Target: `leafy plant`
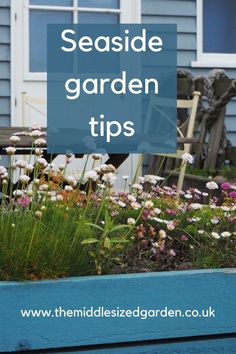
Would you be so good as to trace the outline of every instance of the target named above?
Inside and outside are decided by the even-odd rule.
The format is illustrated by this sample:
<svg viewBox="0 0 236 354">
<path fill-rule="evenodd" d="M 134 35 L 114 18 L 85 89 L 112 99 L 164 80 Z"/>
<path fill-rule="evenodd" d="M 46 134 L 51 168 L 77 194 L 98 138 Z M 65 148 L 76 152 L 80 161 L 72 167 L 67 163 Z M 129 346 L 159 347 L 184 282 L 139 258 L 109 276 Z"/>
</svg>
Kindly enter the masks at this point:
<svg viewBox="0 0 236 354">
<path fill-rule="evenodd" d="M 114 225 L 114 221 L 110 216 L 107 210 L 105 212 L 105 219 L 103 227 L 93 223 L 86 223 L 87 226 L 89 226 L 97 231 L 97 237 L 93 238 L 89 237 L 90 238 L 85 239 L 80 243 L 90 247 L 95 245 L 97 247 L 92 247 L 89 253 L 94 260 L 96 268 L 97 274 L 101 274 L 103 265 L 106 261 L 106 267 L 108 259 L 113 260 L 120 260 L 117 256 L 123 249 L 122 244 L 130 242 L 125 238 L 125 234 L 120 233 L 125 229 L 130 228 L 130 226 L 126 224 Z"/>
</svg>

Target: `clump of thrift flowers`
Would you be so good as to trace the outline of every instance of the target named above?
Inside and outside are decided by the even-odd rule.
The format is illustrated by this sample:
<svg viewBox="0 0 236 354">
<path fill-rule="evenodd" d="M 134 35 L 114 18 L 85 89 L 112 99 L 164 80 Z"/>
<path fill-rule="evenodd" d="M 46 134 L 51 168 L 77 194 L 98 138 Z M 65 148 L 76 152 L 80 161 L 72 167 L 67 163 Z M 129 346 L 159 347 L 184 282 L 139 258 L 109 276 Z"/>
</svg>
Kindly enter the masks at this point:
<svg viewBox="0 0 236 354">
<path fill-rule="evenodd" d="M 69 151 L 64 158 L 64 162 L 56 169 L 53 163 L 45 158 L 44 149 L 46 142 L 46 133 L 42 131 L 40 126 L 35 123 L 28 133 L 32 140 L 32 154 L 24 159 L 16 157 L 17 144 L 21 141 L 18 135 L 11 136 L 6 150 L 10 161 L 8 168 L 0 166 L 1 205 L 0 228 L 0 279 L 5 280 L 55 278 L 69 276 L 115 273 L 158 271 L 164 270 L 236 266 L 236 185 L 227 182 L 219 184 L 212 180 L 207 181 L 204 191 L 192 187 L 178 193 L 175 186 L 168 185 L 168 179 L 155 175 L 136 176 L 135 181 L 132 176 L 125 175 L 120 178 L 114 165 L 102 163 L 103 154 L 91 154 L 92 168 L 88 171 L 84 170 L 78 178 L 68 171 L 68 166 L 75 156 Z M 192 155 L 184 153 L 182 160 L 184 164 L 194 163 Z M 122 190 L 118 191 L 114 187 L 118 178 L 123 180 Z"/>
</svg>

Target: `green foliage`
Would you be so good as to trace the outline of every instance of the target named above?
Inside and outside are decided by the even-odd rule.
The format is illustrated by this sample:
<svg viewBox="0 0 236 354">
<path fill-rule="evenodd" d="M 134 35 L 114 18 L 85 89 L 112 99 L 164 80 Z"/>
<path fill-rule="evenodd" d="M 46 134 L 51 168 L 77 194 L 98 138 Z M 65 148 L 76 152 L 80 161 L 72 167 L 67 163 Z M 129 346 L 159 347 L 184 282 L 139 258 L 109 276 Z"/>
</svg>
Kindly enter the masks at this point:
<svg viewBox="0 0 236 354">
<path fill-rule="evenodd" d="M 124 176 L 124 193 L 119 193 L 112 190 L 116 169 L 111 165 L 96 166 L 97 161 L 101 161 L 101 155 L 94 155 L 93 171 L 86 171 L 88 156 L 81 176 L 77 179 L 72 176 L 67 176 L 66 169 L 72 157 L 69 153 L 65 158 L 65 166 L 56 170 L 42 157 L 39 146 L 43 145 L 42 132 L 34 130 L 32 152 L 28 162 L 22 160 L 16 161 L 15 146 L 19 140 L 16 136 L 10 137 L 14 147 L 8 147 L 9 165 L 8 172 L 4 166 L 0 166 L 1 207 L 0 212 L 0 280 L 32 280 L 84 275 L 155 271 L 177 269 L 224 267 L 236 267 L 236 187 L 226 183 L 222 190 L 214 181 L 205 187 L 209 189 L 208 194 L 190 187 L 186 193 L 178 193 L 174 187 L 163 186 L 164 180 L 158 176 L 149 175 L 139 178 L 140 183 L 135 183 L 128 188 L 128 176 Z M 21 177 L 17 184 L 17 190 L 13 192 L 12 178 L 14 174 Z M 80 189 L 85 182 L 85 192 Z"/>
<path fill-rule="evenodd" d="M 208 169 L 197 168 L 192 166 L 188 166 L 186 171 L 187 171 L 188 174 L 190 174 L 198 176 L 206 177 L 208 178 L 209 176 L 213 177 L 217 175 L 219 175 L 223 177 L 227 180 L 230 180 L 235 179 L 236 173 L 236 166 L 234 165 L 224 165 L 218 170 L 212 169 L 208 170 Z"/>
<path fill-rule="evenodd" d="M 123 244 L 130 242 L 126 238 L 124 230 L 131 227 L 128 225 L 114 225 L 114 221 L 109 214 L 109 213 L 106 209 L 104 217 L 104 225 L 103 227 L 93 223 L 87 223 L 86 225 L 97 231 L 97 238 L 89 238 L 85 239 L 80 243 L 83 245 L 87 245 L 93 247 L 89 254 L 94 261 L 96 268 L 97 274 L 102 274 L 104 262 L 106 269 L 109 265 L 109 262 L 112 262 L 114 260 L 119 260 L 117 253 L 125 250 Z"/>
</svg>

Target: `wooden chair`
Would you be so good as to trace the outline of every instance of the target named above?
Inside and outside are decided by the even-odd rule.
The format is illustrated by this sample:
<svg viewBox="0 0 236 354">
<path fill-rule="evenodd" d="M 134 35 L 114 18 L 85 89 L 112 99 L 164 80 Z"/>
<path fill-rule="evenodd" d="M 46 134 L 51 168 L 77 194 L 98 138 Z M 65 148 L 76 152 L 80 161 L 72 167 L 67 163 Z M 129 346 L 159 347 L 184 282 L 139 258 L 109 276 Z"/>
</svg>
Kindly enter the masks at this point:
<svg viewBox="0 0 236 354">
<path fill-rule="evenodd" d="M 178 111 L 181 109 L 188 110 L 188 117 L 182 122 L 178 124 L 177 131 L 177 144 L 183 146 L 177 149 L 176 153 L 172 154 L 154 154 L 155 156 L 159 156 L 164 158 L 168 158 L 181 159 L 182 155 L 186 153 L 191 153 L 192 143 L 197 141 L 194 138 L 194 130 L 197 110 L 199 99 L 201 93 L 197 91 L 193 91 L 192 99 L 177 99 L 177 107 Z M 158 96 L 152 95 L 150 99 L 147 114 L 147 119 L 145 129 L 146 132 L 148 132 L 151 122 L 154 109 L 155 110 L 162 115 L 167 119 L 169 118 L 166 115 L 162 110 L 162 107 L 172 104 L 165 99 L 159 98 Z M 181 163 L 177 186 L 177 191 L 182 190 L 187 163 L 183 161 Z M 141 164 L 139 161 L 138 169 L 141 170 Z M 142 161 L 143 159 L 143 154 L 139 160 Z"/>
</svg>

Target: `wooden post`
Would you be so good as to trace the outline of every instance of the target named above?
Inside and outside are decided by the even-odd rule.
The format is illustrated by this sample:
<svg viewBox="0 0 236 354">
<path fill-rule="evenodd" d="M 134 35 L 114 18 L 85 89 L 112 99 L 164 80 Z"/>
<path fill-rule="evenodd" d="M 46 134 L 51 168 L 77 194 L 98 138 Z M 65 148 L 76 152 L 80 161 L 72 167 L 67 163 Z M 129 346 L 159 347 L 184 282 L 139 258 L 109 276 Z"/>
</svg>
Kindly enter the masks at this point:
<svg viewBox="0 0 236 354">
<path fill-rule="evenodd" d="M 206 137 L 206 122 L 208 115 L 209 114 L 204 114 L 201 122 L 199 136 L 199 142 L 200 143 L 196 144 L 195 154 L 195 158 L 194 165 L 199 168 L 201 167 L 202 157 L 204 146 L 205 141 Z"/>
<path fill-rule="evenodd" d="M 216 167 L 217 158 L 219 151 L 220 146 L 220 142 L 224 125 L 225 117 L 226 107 L 223 107 L 220 112 L 216 120 L 213 124 L 210 130 L 209 138 L 208 147 L 207 157 L 204 164 L 204 168 L 208 170 L 214 170 Z"/>
</svg>

